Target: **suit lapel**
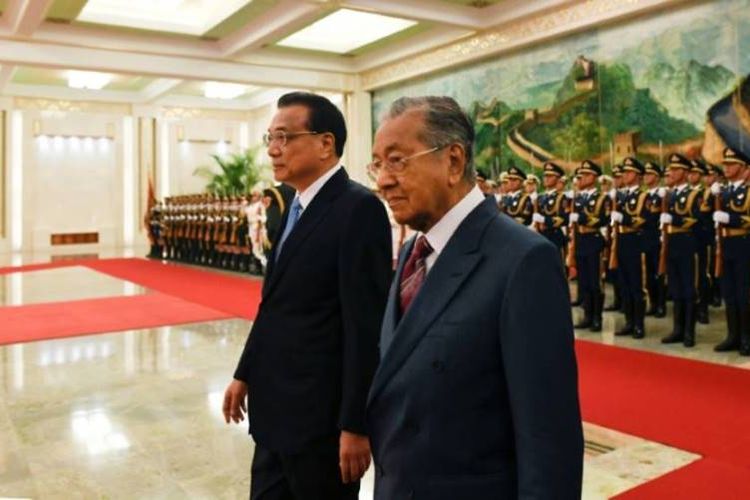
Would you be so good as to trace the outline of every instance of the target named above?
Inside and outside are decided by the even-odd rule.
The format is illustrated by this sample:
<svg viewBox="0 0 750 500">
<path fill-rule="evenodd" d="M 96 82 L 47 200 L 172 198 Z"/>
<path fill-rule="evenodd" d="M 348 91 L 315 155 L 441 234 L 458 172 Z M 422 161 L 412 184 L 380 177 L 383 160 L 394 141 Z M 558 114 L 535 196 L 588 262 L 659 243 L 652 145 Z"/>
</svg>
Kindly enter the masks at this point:
<svg viewBox="0 0 750 500">
<path fill-rule="evenodd" d="M 269 267 L 269 275 L 263 291 L 264 298 L 269 295 L 284 273 L 290 260 L 299 249 L 301 245 L 323 219 L 325 215 L 330 209 L 334 201 L 346 187 L 349 177 L 343 168 L 327 181 L 313 199 L 309 206 L 305 207 L 299 219 L 284 243 L 280 255 L 276 258 L 277 247 L 272 253 L 272 262 Z M 285 214 L 283 227 L 279 229 L 281 235 L 286 225 L 287 215 Z"/>
<path fill-rule="evenodd" d="M 431 326 L 482 259 L 478 249 L 485 226 L 498 214 L 493 201 L 488 199 L 473 210 L 459 226 L 427 275 L 425 282 L 406 313 L 396 327 L 392 334 L 392 341 L 382 356 L 381 362 L 373 381 L 369 399 L 372 400 L 404 363 Z M 387 309 L 398 310 L 398 281 L 391 290 Z"/>
</svg>

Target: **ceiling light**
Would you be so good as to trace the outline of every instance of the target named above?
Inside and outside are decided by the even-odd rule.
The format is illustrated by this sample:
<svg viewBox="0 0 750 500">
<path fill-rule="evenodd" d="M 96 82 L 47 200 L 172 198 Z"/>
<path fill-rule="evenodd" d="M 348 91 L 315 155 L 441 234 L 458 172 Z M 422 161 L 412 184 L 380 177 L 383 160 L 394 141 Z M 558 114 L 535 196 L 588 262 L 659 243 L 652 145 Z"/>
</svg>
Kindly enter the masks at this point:
<svg viewBox="0 0 750 500">
<path fill-rule="evenodd" d="M 204 84 L 204 97 L 212 99 L 227 99 L 225 100 L 233 99 L 242 95 L 248 90 L 244 85 L 238 84 L 209 81 Z"/>
<path fill-rule="evenodd" d="M 277 44 L 283 46 L 340 53 L 346 53 L 415 25 L 415 21 L 346 9 L 341 9 L 282 40 Z"/>
<path fill-rule="evenodd" d="M 179 33 L 198 36 L 204 34 L 249 3 L 249 0 L 120 0 L 87 0 L 76 20 L 106 25 L 122 26 L 149 30 Z"/>
<path fill-rule="evenodd" d="M 100 90 L 112 80 L 112 75 L 104 73 L 81 71 L 68 71 L 67 75 L 68 85 L 70 88 Z"/>
</svg>

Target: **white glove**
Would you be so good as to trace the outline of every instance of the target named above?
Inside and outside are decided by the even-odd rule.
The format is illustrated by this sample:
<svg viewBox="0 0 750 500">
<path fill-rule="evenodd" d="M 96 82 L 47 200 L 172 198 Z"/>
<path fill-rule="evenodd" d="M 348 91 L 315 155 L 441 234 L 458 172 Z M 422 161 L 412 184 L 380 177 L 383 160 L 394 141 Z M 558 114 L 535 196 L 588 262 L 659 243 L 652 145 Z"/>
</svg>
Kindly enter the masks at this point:
<svg viewBox="0 0 750 500">
<path fill-rule="evenodd" d="M 713 214 L 713 221 L 720 224 L 728 224 L 730 219 L 729 214 L 729 213 L 722 211 L 715 211 Z M 713 187 L 712 185 L 712 189 L 713 191 Z"/>
<path fill-rule="evenodd" d="M 532 202 L 536 202 L 536 201 L 538 197 L 538 193 L 536 192 L 531 192 L 529 196 L 532 201 Z"/>
<path fill-rule="evenodd" d="M 718 182 L 714 182 L 711 186 L 710 189 L 711 193 L 716 196 L 721 194 L 722 190 L 722 186 Z"/>
<path fill-rule="evenodd" d="M 623 214 L 617 211 L 612 211 L 610 215 L 612 223 L 621 223 L 623 220 Z"/>
<path fill-rule="evenodd" d="M 663 225 L 668 225 L 672 223 L 673 218 L 671 214 L 667 213 L 662 213 L 660 217 L 660 224 Z"/>
<path fill-rule="evenodd" d="M 535 212 L 532 216 L 532 219 L 534 223 L 544 224 L 545 222 L 545 217 L 540 214 Z"/>
<path fill-rule="evenodd" d="M 608 193 L 609 196 L 613 201 L 616 200 L 617 193 L 616 189 L 612 188 Z"/>
<path fill-rule="evenodd" d="M 660 187 L 658 190 L 658 195 L 662 198 L 664 198 L 667 194 L 667 189 L 664 187 Z"/>
<path fill-rule="evenodd" d="M 607 238 L 608 234 L 608 228 L 605 226 L 603 226 L 599 228 L 600 234 L 605 238 Z"/>
<path fill-rule="evenodd" d="M 574 212 L 570 214 L 569 219 L 569 224 L 578 223 L 579 219 L 579 214 L 576 212 Z"/>
</svg>

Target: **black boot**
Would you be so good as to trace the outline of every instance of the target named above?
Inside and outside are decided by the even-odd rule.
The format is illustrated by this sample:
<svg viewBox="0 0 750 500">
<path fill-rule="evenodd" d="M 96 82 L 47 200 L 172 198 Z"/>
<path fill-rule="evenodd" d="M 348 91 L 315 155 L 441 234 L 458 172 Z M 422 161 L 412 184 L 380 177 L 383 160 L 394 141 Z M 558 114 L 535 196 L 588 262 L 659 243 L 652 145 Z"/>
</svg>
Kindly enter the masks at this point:
<svg viewBox="0 0 750 500">
<path fill-rule="evenodd" d="M 633 330 L 632 337 L 635 339 L 641 339 L 645 337 L 645 304 L 642 299 L 641 301 L 635 301 L 632 309 L 633 313 Z"/>
<path fill-rule="evenodd" d="M 708 308 L 709 304 L 708 287 L 701 290 L 701 296 L 697 305 L 696 314 L 697 322 L 701 324 L 709 324 L 709 313 Z"/>
<path fill-rule="evenodd" d="M 601 332 L 602 328 L 602 317 L 604 298 L 604 293 L 600 293 L 593 295 L 592 304 L 593 306 L 591 318 L 591 326 L 589 327 L 589 331 L 594 332 Z"/>
<path fill-rule="evenodd" d="M 654 282 L 654 286 L 648 289 L 648 302 L 649 306 L 645 313 L 646 316 L 655 316 L 658 306 L 658 281 Z"/>
<path fill-rule="evenodd" d="M 722 277 L 714 277 L 712 281 L 711 290 L 711 305 L 714 307 L 721 307 L 722 302 L 720 281 Z"/>
<path fill-rule="evenodd" d="M 739 327 L 740 343 L 739 352 L 741 356 L 750 356 L 750 306 L 747 304 L 740 308 L 740 312 L 739 316 L 740 320 Z"/>
<path fill-rule="evenodd" d="M 690 301 L 686 303 L 685 310 L 683 345 L 686 347 L 694 347 L 696 334 L 695 332 L 697 307 L 695 303 Z"/>
<path fill-rule="evenodd" d="M 591 300 L 593 296 L 590 294 L 582 294 L 581 299 L 581 306 L 583 310 L 583 318 L 577 323 L 574 326 L 575 329 L 586 329 L 590 327 L 592 322 L 591 318 L 593 309 L 592 300 Z"/>
<path fill-rule="evenodd" d="M 615 331 L 615 336 L 624 336 L 633 335 L 634 323 L 633 306 L 633 302 L 628 298 L 624 298 L 622 302 L 624 315 L 625 315 L 625 323 L 624 327 L 619 330 Z"/>
<path fill-rule="evenodd" d="M 664 318 L 666 315 L 666 299 L 667 291 L 663 276 L 660 276 L 657 281 L 657 287 L 656 310 L 653 317 L 660 318 Z"/>
<path fill-rule="evenodd" d="M 714 352 L 726 352 L 736 350 L 739 348 L 739 343 L 740 337 L 739 333 L 740 323 L 740 309 L 735 305 L 726 304 L 727 337 L 720 343 L 714 347 Z"/>
<path fill-rule="evenodd" d="M 673 308 L 673 330 L 669 335 L 661 339 L 661 343 L 666 344 L 682 342 L 684 335 L 684 325 L 685 301 L 674 301 Z"/>
</svg>

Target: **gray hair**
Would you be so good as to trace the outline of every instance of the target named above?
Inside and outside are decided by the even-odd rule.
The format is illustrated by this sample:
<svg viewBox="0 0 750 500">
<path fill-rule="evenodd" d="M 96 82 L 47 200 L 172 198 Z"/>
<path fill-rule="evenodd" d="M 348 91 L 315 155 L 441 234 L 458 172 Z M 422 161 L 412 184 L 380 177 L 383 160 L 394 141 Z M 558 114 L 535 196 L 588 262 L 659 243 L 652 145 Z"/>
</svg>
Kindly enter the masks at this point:
<svg viewBox="0 0 750 500">
<path fill-rule="evenodd" d="M 465 149 L 466 162 L 464 169 L 464 180 L 468 183 L 474 183 L 476 174 L 473 163 L 473 145 L 475 134 L 472 122 L 453 98 L 445 96 L 424 96 L 420 97 L 402 97 L 393 102 L 383 119 L 392 119 L 414 110 L 423 112 L 425 127 L 418 134 L 418 139 L 426 145 L 432 147 L 443 147 L 456 143 L 460 144 Z"/>
</svg>

